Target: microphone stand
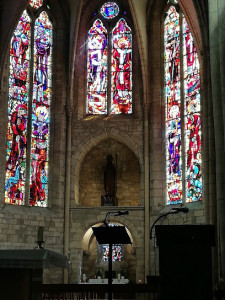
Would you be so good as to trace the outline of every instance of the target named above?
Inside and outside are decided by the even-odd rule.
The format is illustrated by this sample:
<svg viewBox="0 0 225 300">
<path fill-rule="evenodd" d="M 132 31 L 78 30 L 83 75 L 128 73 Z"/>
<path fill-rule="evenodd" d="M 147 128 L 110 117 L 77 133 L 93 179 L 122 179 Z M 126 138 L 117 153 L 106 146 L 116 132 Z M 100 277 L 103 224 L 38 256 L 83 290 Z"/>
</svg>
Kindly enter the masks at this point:
<svg viewBox="0 0 225 300">
<path fill-rule="evenodd" d="M 162 218 L 164 217 L 164 220 L 168 215 L 173 214 L 179 213 L 177 212 L 179 211 L 175 211 L 171 209 L 170 211 L 163 214 L 158 217 L 153 223 L 150 229 L 150 239 L 152 239 L 152 232 L 154 228 L 156 223 Z"/>
<path fill-rule="evenodd" d="M 183 208 L 171 208 L 168 212 L 161 215 L 154 221 L 150 229 L 150 239 L 152 239 L 152 233 L 153 229 L 155 226 L 155 225 L 158 221 L 160 219 L 164 217 L 164 219 L 170 214 L 176 214 L 180 212 L 187 213 L 189 212 L 189 209 L 185 207 Z"/>
<path fill-rule="evenodd" d="M 175 211 L 172 211 L 172 208 L 171 210 L 159 216 L 153 223 L 150 229 L 150 241 L 152 238 L 152 233 L 154 228 L 156 224 L 160 219 L 164 218 L 162 222 L 164 221 L 166 217 L 170 214 L 174 214 L 179 212 Z M 155 238 L 154 240 L 154 256 L 155 264 L 154 262 L 155 268 L 155 277 L 156 275 L 156 259 L 155 254 L 156 256 L 155 247 Z"/>
</svg>

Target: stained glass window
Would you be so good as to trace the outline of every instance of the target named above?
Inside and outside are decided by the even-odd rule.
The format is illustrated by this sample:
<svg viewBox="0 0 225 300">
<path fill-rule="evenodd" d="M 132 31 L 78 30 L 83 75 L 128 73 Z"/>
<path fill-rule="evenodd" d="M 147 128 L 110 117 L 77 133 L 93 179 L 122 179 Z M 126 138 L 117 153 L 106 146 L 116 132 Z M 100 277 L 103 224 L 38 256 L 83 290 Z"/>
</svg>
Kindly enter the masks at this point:
<svg viewBox="0 0 225 300">
<path fill-rule="evenodd" d="M 8 118 L 7 143 L 7 157 L 5 192 L 5 203 L 22 205 L 25 201 L 25 190 L 26 168 L 26 156 L 27 134 L 28 109 L 29 95 L 29 80 L 30 58 L 30 18 L 25 10 L 22 15 L 14 32 L 11 40 L 10 49 L 10 61 L 9 84 Z"/>
<path fill-rule="evenodd" d="M 186 183 L 187 197 L 186 195 L 187 202 L 191 202 L 195 201 L 202 200 L 202 180 L 201 169 L 202 165 L 201 152 L 201 126 L 200 103 L 200 67 L 199 63 L 198 56 L 194 43 L 193 38 L 186 20 L 187 19 L 183 18 L 183 52 L 184 56 L 183 60 L 184 64 L 184 77 L 185 119 L 185 139 L 186 143 L 185 147 L 186 153 Z"/>
<path fill-rule="evenodd" d="M 30 198 L 29 205 L 43 206 L 47 206 L 47 187 L 48 165 L 49 137 L 49 113 L 51 94 L 51 58 L 52 36 L 52 26 L 48 18 L 47 13 L 43 11 L 35 21 L 34 32 L 34 44 L 31 45 L 31 19 L 25 9 L 13 34 L 10 45 L 9 91 L 8 110 L 8 119 L 7 142 L 5 194 L 5 203 L 21 205 L 25 205 L 28 197 L 25 194 L 26 187 L 29 183 L 29 177 L 25 177 L 30 173 Z M 31 6 L 35 8 L 42 5 L 42 1 L 30 1 Z M 31 55 L 31 46 L 34 49 L 34 65 L 30 65 Z M 28 136 L 28 124 L 31 124 L 31 135 Z M 27 150 L 31 148 L 31 160 L 27 155 Z M 29 81 L 30 74 L 33 74 L 33 82 Z M 32 95 L 31 99 L 28 95 Z M 32 114 L 29 113 L 32 109 Z M 27 109 L 31 106 L 31 109 Z"/>
<path fill-rule="evenodd" d="M 119 14 L 119 9 L 118 5 L 114 2 L 108 2 L 104 4 L 101 9 L 101 13 L 103 17 L 107 19 L 111 19 L 115 17 Z"/>
<path fill-rule="evenodd" d="M 179 14 L 176 12 L 175 7 L 171 6 L 168 12 L 167 18 L 165 20 L 165 86 L 166 108 L 166 129 L 167 151 L 167 175 L 168 195 L 170 203 L 180 203 L 182 200 L 182 171 L 181 164 L 182 166 L 181 155 L 181 109 L 180 86 L 180 31 Z"/>
<path fill-rule="evenodd" d="M 95 21 L 88 34 L 88 43 L 87 66 L 87 114 L 107 114 L 107 70 L 108 66 L 107 57 L 108 54 L 107 49 L 107 31 L 99 19 Z"/>
<path fill-rule="evenodd" d="M 113 245 L 112 248 L 112 261 L 121 261 L 123 260 L 122 249 L 122 245 Z M 104 261 L 108 262 L 109 256 L 109 245 L 104 245 L 102 246 L 103 252 L 103 261 Z"/>
<path fill-rule="evenodd" d="M 114 245 L 112 245 L 112 261 L 121 261 L 123 260 L 123 256 L 122 245 L 116 244 Z M 102 245 L 103 261 L 107 262 L 109 258 L 109 246 L 108 244 L 104 244 Z M 112 227 L 117 226 L 119 225 L 115 223 L 108 223 L 108 226 Z"/>
<path fill-rule="evenodd" d="M 180 17 L 174 6 L 170 6 L 165 21 L 165 32 L 164 36 L 165 54 L 165 91 L 166 123 L 166 153 L 167 193 L 167 204 L 173 204 L 182 203 L 184 194 L 184 185 L 186 188 L 186 202 L 191 202 L 201 200 L 202 187 L 201 170 L 201 129 L 200 106 L 200 91 L 199 62 L 195 46 L 186 20 L 183 16 L 183 23 Z M 185 142 L 182 146 L 182 135 L 184 135 Z M 182 131 L 182 125 L 184 122 L 186 129 Z M 183 30 L 183 37 L 180 36 Z M 183 182 L 185 176 L 185 185 Z M 183 120 L 182 115 L 185 116 Z"/>
<path fill-rule="evenodd" d="M 122 114 L 132 114 L 132 32 L 125 19 L 121 18 L 109 34 L 100 19 L 96 20 L 88 33 L 87 52 L 87 98 L 86 113 L 89 114 Z M 108 75 L 108 69 L 110 65 L 111 71 Z M 109 101 L 107 95 L 110 96 L 110 100 Z M 107 6 L 108 3 L 104 4 Z"/>
<path fill-rule="evenodd" d="M 37 9 L 43 5 L 43 0 L 30 0 L 29 2 L 30 6 L 36 9 Z"/>
<path fill-rule="evenodd" d="M 30 205 L 34 206 L 47 206 L 48 180 L 47 182 L 48 174 L 48 164 L 49 142 L 49 131 L 51 91 L 51 83 L 52 45 L 52 25 L 46 12 L 42 12 L 37 19 L 35 23 L 34 32 L 34 70 L 33 93 L 32 116 L 32 130 L 31 153 L 30 178 Z"/>
<path fill-rule="evenodd" d="M 113 30 L 112 43 L 112 80 L 111 111 L 112 114 L 125 113 L 130 114 L 132 111 L 132 79 L 131 81 L 132 73 L 132 39 L 131 30 L 124 19 L 120 19 L 119 21 Z"/>
</svg>

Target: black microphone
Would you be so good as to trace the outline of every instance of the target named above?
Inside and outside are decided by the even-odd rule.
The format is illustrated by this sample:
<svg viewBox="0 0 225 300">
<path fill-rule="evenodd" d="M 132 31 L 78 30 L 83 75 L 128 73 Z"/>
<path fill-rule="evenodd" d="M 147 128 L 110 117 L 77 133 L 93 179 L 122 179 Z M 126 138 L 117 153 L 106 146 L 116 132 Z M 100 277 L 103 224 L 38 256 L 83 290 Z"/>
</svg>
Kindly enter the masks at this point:
<svg viewBox="0 0 225 300">
<path fill-rule="evenodd" d="M 178 208 L 172 208 L 171 210 L 175 211 L 176 213 L 180 212 L 187 213 L 189 212 L 189 209 L 186 207 L 182 207 Z"/>
<path fill-rule="evenodd" d="M 130 214 L 129 213 L 129 211 L 119 211 L 117 212 L 116 212 L 115 216 L 126 215 Z"/>
</svg>

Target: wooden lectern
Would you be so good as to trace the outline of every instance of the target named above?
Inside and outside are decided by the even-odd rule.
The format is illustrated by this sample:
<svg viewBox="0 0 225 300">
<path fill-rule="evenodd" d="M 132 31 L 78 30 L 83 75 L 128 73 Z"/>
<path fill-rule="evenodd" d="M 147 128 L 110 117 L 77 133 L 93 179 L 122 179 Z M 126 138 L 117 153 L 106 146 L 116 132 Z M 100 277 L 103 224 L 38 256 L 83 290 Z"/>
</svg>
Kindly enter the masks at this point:
<svg viewBox="0 0 225 300">
<path fill-rule="evenodd" d="M 160 300 L 166 300 L 170 299 L 177 300 L 210 300 L 213 298 L 212 279 L 212 260 L 211 247 L 215 245 L 215 227 L 212 225 L 156 225 L 155 228 L 157 244 L 159 247 L 159 262 L 160 284 Z"/>
<path fill-rule="evenodd" d="M 115 227 L 107 226 L 103 226 L 99 227 L 92 227 L 93 232 L 96 237 L 98 243 L 101 244 L 109 244 L 109 251 L 108 272 L 108 300 L 112 300 L 112 245 L 115 244 L 131 244 L 131 241 L 129 236 L 124 226 L 113 226 Z"/>
</svg>

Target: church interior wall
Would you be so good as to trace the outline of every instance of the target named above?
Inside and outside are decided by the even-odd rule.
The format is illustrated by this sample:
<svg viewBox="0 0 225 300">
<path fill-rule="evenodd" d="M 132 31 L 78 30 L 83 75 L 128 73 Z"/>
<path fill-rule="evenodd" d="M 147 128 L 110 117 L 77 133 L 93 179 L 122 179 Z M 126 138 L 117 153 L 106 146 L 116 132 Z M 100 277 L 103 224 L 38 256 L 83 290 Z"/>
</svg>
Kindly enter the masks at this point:
<svg viewBox="0 0 225 300">
<path fill-rule="evenodd" d="M 138 35 L 146 29 L 138 31 L 133 22 L 134 13 L 130 9 L 128 0 L 119 1 L 127 13 L 125 17 L 133 29 L 133 51 L 134 55 L 133 68 L 133 88 L 134 114 L 130 116 L 121 115 L 95 116 L 86 116 L 85 100 L 86 96 L 86 50 L 87 32 L 94 20 L 93 14 L 100 6 L 103 1 L 78 1 L 81 6 L 80 17 L 77 9 L 71 10 L 70 18 L 68 10 L 74 5 L 72 0 L 65 7 L 57 1 L 49 0 L 50 10 L 54 25 L 53 92 L 51 115 L 50 163 L 49 184 L 49 208 L 17 207 L 4 204 L 5 167 L 0 168 L 0 233 L 1 249 L 28 249 L 35 247 L 38 226 L 44 226 L 44 247 L 63 254 L 65 250 L 64 238 L 66 233 L 69 241 L 69 253 L 71 264 L 68 276 L 69 283 L 81 282 L 83 274 L 96 259 L 96 243 L 92 237 L 87 249 L 83 248 L 82 241 L 87 230 L 93 226 L 102 222 L 108 210 L 127 209 L 131 215 L 118 217 L 115 221 L 125 225 L 130 231 L 133 238 L 133 244 L 125 250 L 130 267 L 130 277 L 133 282 L 146 282 L 144 271 L 146 258 L 145 243 L 146 224 L 145 189 L 146 168 L 145 151 L 146 144 L 144 115 L 148 114 L 149 162 L 149 215 L 150 225 L 161 214 L 169 210 L 165 203 L 166 184 L 165 171 L 165 108 L 163 90 L 163 33 L 162 22 L 167 0 L 148 1 L 147 10 L 148 70 L 143 67 L 143 59 Z M 221 12 L 225 9 L 222 0 L 209 0 L 210 17 L 213 22 L 209 24 L 201 10 L 209 6 L 198 0 L 194 7 L 192 0 L 179 1 L 192 27 L 201 63 L 203 128 L 202 132 L 204 183 L 203 202 L 187 204 L 190 213 L 173 215 L 165 220 L 163 224 L 216 224 L 220 222 L 222 235 L 224 228 L 224 198 L 223 194 L 224 174 L 222 169 L 224 164 L 224 119 L 223 115 L 224 99 L 222 90 L 224 79 L 223 62 L 224 38 L 220 46 L 216 30 L 213 26 L 220 18 L 220 28 L 224 28 L 219 11 L 214 12 L 214 1 L 220 4 Z M 5 166 L 5 150 L 7 125 L 8 79 L 8 58 L 10 37 L 17 23 L 20 13 L 26 5 L 25 1 L 6 0 L 0 10 L 1 17 L 0 48 L 0 126 L 0 165 Z M 101 207 L 101 196 L 104 192 L 103 173 L 108 153 L 113 155 L 113 161 L 118 167 L 117 187 L 118 207 Z M 45 270 L 44 275 L 44 283 L 62 283 L 64 274 L 58 269 L 53 271 Z M 150 263 L 149 274 L 154 276 L 158 261 L 158 254 L 151 240 L 149 251 Z M 69 193 L 69 231 L 65 233 L 65 192 Z M 66 164 L 69 153 L 71 161 L 69 172 L 70 191 L 66 191 Z M 68 112 L 71 113 L 71 148 L 68 149 Z M 214 277 L 218 277 L 217 266 L 217 247 L 214 251 Z M 145 78 L 149 78 L 149 87 L 144 86 Z M 87 276 L 94 276 L 96 265 Z M 214 66 L 212 72 L 213 77 L 211 82 L 211 68 L 210 61 Z M 217 80 L 222 77 L 219 87 Z M 211 49 L 208 48 L 211 37 Z M 73 63 L 73 52 L 75 59 Z"/>
</svg>

